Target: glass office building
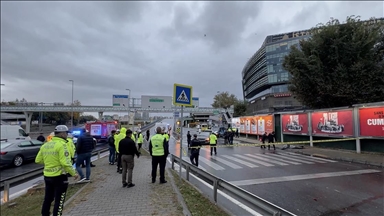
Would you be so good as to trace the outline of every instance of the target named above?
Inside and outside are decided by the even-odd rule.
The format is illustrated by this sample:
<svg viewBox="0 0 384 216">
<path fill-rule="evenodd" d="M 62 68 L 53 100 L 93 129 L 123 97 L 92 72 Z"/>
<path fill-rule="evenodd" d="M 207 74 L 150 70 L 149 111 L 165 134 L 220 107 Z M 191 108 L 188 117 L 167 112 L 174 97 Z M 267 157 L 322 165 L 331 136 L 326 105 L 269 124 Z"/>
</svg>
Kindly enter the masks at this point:
<svg viewBox="0 0 384 216">
<path fill-rule="evenodd" d="M 242 82 L 244 98 L 249 103 L 248 112 L 253 113 L 269 111 L 275 111 L 281 109 L 288 109 L 302 106 L 291 96 L 288 90 L 288 82 L 290 75 L 282 66 L 284 58 L 290 51 L 290 46 L 298 46 L 300 40 L 304 40 L 309 38 L 310 34 L 309 30 L 301 31 L 267 36 L 261 47 L 249 60 L 244 67 L 242 73 Z"/>
</svg>

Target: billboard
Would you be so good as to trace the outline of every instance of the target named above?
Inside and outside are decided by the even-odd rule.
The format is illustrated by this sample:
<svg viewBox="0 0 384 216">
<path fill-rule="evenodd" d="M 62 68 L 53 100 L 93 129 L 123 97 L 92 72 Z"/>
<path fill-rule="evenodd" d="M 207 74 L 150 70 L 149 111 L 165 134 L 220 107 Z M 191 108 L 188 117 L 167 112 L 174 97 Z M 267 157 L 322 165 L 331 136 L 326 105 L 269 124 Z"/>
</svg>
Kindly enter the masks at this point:
<svg viewBox="0 0 384 216">
<path fill-rule="evenodd" d="M 112 102 L 113 106 L 122 107 L 128 107 L 129 103 L 128 95 L 113 95 Z"/>
<path fill-rule="evenodd" d="M 373 108 L 363 108 L 359 109 L 359 116 L 360 132 L 360 136 L 366 136 L 379 137 L 384 138 L 384 107 L 377 107 Z"/>
<path fill-rule="evenodd" d="M 250 126 L 252 117 L 248 117 L 250 116 L 244 118 L 245 120 L 245 132 L 246 134 L 250 134 L 251 124 Z"/>
<path fill-rule="evenodd" d="M 235 128 L 239 130 L 240 132 L 240 118 L 232 118 L 231 122 L 232 120 L 232 128 Z"/>
<path fill-rule="evenodd" d="M 168 109 L 172 107 L 172 97 L 170 96 L 148 96 L 142 95 L 141 98 L 141 107 L 144 108 L 150 108 L 161 109 L 166 108 Z"/>
<path fill-rule="evenodd" d="M 251 127 L 250 129 L 250 133 L 254 135 L 257 135 L 257 116 L 253 116 L 252 118 L 251 116 L 250 123 Z"/>
<path fill-rule="evenodd" d="M 274 131 L 274 127 L 273 116 L 271 115 L 268 115 L 264 116 L 258 116 L 257 119 L 257 134 L 261 135 L 265 133 L 265 132 L 268 133 L 268 134 L 273 132 Z"/>
<path fill-rule="evenodd" d="M 191 108 L 198 108 L 199 106 L 199 97 L 192 97 L 192 106 L 186 106 L 184 107 Z"/>
<path fill-rule="evenodd" d="M 307 135 L 309 134 L 308 127 L 308 114 L 306 113 L 302 113 L 298 114 L 292 114 L 282 115 L 282 132 L 285 134 L 292 134 L 303 135 Z"/>
<path fill-rule="evenodd" d="M 245 124 L 246 118 L 244 117 L 240 117 L 240 133 L 245 133 Z"/>
<path fill-rule="evenodd" d="M 341 110 L 339 111 L 334 111 L 328 112 L 330 111 L 315 112 L 311 114 L 312 120 L 312 133 L 315 137 L 316 135 L 321 136 L 354 136 L 353 123 L 353 114 L 352 110 Z"/>
</svg>

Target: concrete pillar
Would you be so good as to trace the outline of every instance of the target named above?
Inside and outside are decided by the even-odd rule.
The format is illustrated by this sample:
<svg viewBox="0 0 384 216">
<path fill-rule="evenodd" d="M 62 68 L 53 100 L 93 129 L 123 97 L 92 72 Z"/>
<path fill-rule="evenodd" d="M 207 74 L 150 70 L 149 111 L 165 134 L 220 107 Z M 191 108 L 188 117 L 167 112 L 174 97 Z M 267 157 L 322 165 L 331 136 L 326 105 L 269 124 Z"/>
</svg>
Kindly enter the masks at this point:
<svg viewBox="0 0 384 216">
<path fill-rule="evenodd" d="M 311 114 L 313 113 L 309 112 L 308 112 L 307 116 L 308 122 L 307 120 L 308 124 L 308 132 L 310 136 L 309 139 L 310 137 L 310 147 L 313 147 L 313 139 L 312 130 L 313 132 L 312 123 L 312 118 Z"/>
<path fill-rule="evenodd" d="M 102 120 L 103 116 L 103 112 L 98 112 L 98 120 Z"/>
<path fill-rule="evenodd" d="M 33 113 L 34 112 L 24 112 L 26 119 L 26 133 L 30 133 L 31 120 Z"/>
<path fill-rule="evenodd" d="M 359 109 L 358 107 L 354 107 L 353 110 L 353 118 L 354 130 L 354 134 L 356 138 L 356 153 L 361 153 L 361 147 L 360 136 L 359 119 Z"/>
</svg>

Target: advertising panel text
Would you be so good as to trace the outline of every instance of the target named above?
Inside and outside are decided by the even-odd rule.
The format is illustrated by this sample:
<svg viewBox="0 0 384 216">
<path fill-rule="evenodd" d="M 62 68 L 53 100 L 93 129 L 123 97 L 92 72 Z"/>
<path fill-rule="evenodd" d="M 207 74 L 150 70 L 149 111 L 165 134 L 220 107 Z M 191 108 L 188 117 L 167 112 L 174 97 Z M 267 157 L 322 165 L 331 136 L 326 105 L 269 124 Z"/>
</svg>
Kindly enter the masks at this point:
<svg viewBox="0 0 384 216">
<path fill-rule="evenodd" d="M 374 108 L 363 108 L 359 109 L 359 116 L 360 132 L 360 136 L 368 136 L 384 138 L 384 107 L 376 107 Z"/>
</svg>

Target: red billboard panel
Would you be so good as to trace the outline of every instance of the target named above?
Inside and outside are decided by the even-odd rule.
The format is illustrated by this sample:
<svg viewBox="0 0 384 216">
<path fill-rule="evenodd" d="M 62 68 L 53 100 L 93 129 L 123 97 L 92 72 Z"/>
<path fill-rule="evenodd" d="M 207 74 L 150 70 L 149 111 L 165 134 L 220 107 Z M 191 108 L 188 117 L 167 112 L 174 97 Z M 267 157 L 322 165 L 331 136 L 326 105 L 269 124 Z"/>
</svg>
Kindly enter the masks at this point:
<svg viewBox="0 0 384 216">
<path fill-rule="evenodd" d="M 308 114 L 306 113 L 302 113 L 298 114 L 292 114 L 282 115 L 282 132 L 285 134 L 291 134 L 304 135 L 308 135 L 309 131 L 308 130 Z"/>
<path fill-rule="evenodd" d="M 353 114 L 352 110 L 339 110 L 341 111 L 321 112 L 316 112 L 312 113 L 312 134 L 316 136 L 316 135 L 325 136 L 354 136 L 353 119 Z"/>
<path fill-rule="evenodd" d="M 359 114 L 360 132 L 360 136 L 366 136 L 379 137 L 384 138 L 384 107 L 378 107 L 374 108 L 363 108 L 359 109 Z"/>
</svg>

